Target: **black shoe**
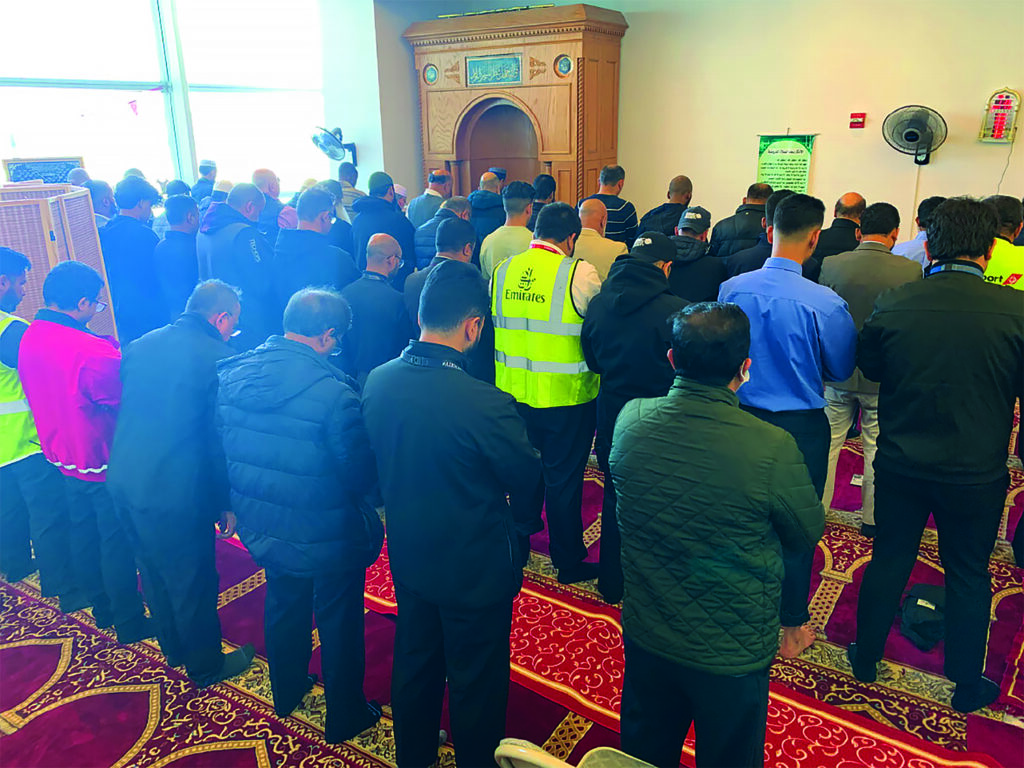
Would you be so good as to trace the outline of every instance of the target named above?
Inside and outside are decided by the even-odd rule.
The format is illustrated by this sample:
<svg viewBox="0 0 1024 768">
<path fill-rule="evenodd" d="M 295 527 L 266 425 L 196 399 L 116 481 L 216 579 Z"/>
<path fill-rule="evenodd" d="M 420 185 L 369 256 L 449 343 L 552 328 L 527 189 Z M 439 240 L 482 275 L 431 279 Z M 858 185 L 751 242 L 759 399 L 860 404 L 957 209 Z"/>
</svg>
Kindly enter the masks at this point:
<svg viewBox="0 0 1024 768">
<path fill-rule="evenodd" d="M 599 578 L 598 585 L 598 589 L 603 601 L 611 605 L 615 605 L 621 602 L 623 598 L 623 586 L 621 583 L 615 584 L 610 584 L 603 582 Z"/>
<path fill-rule="evenodd" d="M 366 717 L 346 732 L 325 734 L 325 741 L 330 744 L 337 744 L 354 738 L 360 734 L 374 727 L 380 719 L 382 715 L 382 710 L 379 704 L 374 701 L 367 701 L 366 706 Z"/>
<path fill-rule="evenodd" d="M 152 619 L 143 617 L 115 627 L 117 640 L 119 644 L 126 645 L 131 644 L 146 639 L 155 637 L 156 633 L 156 624 Z"/>
<path fill-rule="evenodd" d="M 861 535 L 868 539 L 872 539 L 875 537 L 876 529 L 876 525 L 870 524 L 862 523 L 860 530 Z"/>
<path fill-rule="evenodd" d="M 969 713 L 993 703 L 1000 696 L 1000 687 L 994 682 L 982 676 L 977 682 L 970 684 L 957 684 L 951 703 L 952 708 L 962 713 Z"/>
<path fill-rule="evenodd" d="M 223 655 L 221 669 L 216 673 L 210 676 L 202 678 L 190 678 L 198 688 L 204 688 L 231 678 L 243 673 L 250 667 L 255 656 L 255 650 L 253 644 L 246 644 L 231 652 Z"/>
<path fill-rule="evenodd" d="M 307 682 L 303 691 L 294 702 L 289 705 L 278 706 L 275 699 L 275 712 L 279 718 L 284 718 L 290 716 L 295 709 L 301 704 L 303 699 L 312 689 L 318 680 L 318 676 L 310 673 L 307 677 Z"/>
<path fill-rule="evenodd" d="M 98 607 L 93 601 L 92 606 L 92 615 L 97 628 L 100 629 L 106 629 L 114 626 L 113 614 L 108 607 Z"/>
<path fill-rule="evenodd" d="M 877 663 L 863 661 L 858 658 L 858 649 L 856 643 L 852 643 L 848 646 L 847 653 L 847 657 L 851 665 L 854 677 L 858 680 L 865 683 L 872 683 L 876 681 L 877 677 Z"/>
<path fill-rule="evenodd" d="M 89 606 L 89 602 L 87 598 L 82 595 L 75 593 L 67 593 L 59 596 L 59 608 L 62 613 L 69 614 L 83 609 Z"/>
<path fill-rule="evenodd" d="M 594 579 L 598 577 L 598 564 L 593 563 L 582 562 L 572 567 L 559 569 L 557 579 L 560 584 L 571 584 Z"/>
</svg>

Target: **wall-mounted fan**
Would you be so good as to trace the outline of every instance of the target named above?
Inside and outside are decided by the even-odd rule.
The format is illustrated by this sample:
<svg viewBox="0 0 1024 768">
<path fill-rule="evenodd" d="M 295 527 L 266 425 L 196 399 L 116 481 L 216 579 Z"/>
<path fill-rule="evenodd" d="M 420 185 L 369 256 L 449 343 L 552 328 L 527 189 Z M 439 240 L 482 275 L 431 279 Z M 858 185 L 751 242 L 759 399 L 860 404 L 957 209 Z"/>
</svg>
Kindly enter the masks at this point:
<svg viewBox="0 0 1024 768">
<path fill-rule="evenodd" d="M 887 143 L 899 152 L 914 156 L 914 162 L 919 165 L 928 164 L 931 153 L 943 144 L 947 136 L 947 125 L 942 116 L 933 109 L 918 105 L 908 105 L 895 110 L 886 117 L 882 126 L 882 132 Z"/>
<path fill-rule="evenodd" d="M 313 143 L 331 159 L 340 162 L 346 158 L 346 154 L 350 154 L 353 165 L 357 165 L 356 147 L 354 143 L 344 143 L 341 128 L 330 130 L 318 126 L 317 131 L 312 137 Z"/>
</svg>

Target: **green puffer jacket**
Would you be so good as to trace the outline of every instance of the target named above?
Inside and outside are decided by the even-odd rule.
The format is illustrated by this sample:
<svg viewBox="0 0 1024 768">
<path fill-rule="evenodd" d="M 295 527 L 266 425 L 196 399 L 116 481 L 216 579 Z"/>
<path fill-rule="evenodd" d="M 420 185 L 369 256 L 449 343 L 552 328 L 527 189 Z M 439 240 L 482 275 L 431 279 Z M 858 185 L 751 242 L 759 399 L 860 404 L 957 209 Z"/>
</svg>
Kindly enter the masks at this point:
<svg viewBox="0 0 1024 768">
<path fill-rule="evenodd" d="M 739 409 L 737 396 L 726 387 L 707 386 L 678 376 L 667 397 L 629 401 L 617 420 L 609 462 L 617 493 L 625 587 L 623 606 L 624 634 L 643 649 L 685 666 L 719 675 L 741 675 L 767 667 L 777 651 L 783 565 L 780 542 L 793 550 L 812 550 L 824 531 L 824 512 L 796 443 L 788 433 Z"/>
</svg>

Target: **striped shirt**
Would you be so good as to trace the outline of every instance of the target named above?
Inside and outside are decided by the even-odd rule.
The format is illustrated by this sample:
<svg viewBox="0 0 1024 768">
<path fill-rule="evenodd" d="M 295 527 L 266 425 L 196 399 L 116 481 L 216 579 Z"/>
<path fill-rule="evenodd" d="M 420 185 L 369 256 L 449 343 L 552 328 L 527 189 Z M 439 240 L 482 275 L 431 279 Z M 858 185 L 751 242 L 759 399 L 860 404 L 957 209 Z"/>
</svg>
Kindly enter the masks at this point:
<svg viewBox="0 0 1024 768">
<path fill-rule="evenodd" d="M 624 243 L 631 248 L 637 236 L 638 220 L 635 208 L 631 202 L 625 200 L 618 196 L 598 193 L 584 199 L 598 199 L 606 206 L 608 217 L 605 233 L 606 238 Z"/>
</svg>

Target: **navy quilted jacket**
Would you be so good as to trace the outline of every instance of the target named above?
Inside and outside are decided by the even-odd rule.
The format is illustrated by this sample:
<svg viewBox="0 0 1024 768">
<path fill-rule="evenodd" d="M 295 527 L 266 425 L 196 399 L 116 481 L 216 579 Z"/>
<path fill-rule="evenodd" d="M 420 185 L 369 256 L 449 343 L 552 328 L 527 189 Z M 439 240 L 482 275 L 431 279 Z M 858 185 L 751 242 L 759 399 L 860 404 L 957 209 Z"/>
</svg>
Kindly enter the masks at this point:
<svg viewBox="0 0 1024 768">
<path fill-rule="evenodd" d="M 610 463 L 617 494 L 625 588 L 623 607 L 624 634 L 644 649 L 678 664 L 718 675 L 741 675 L 768 667 L 777 650 L 783 565 L 781 547 L 811 551 L 824 531 L 824 512 L 796 443 L 788 433 L 739 409 L 737 395 L 725 387 L 706 386 L 678 376 L 667 397 L 631 400 L 623 409 L 615 427 Z"/>
</svg>

